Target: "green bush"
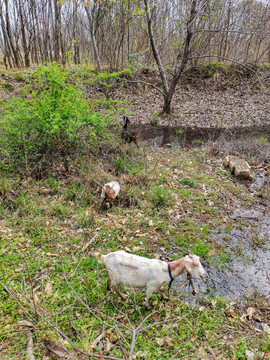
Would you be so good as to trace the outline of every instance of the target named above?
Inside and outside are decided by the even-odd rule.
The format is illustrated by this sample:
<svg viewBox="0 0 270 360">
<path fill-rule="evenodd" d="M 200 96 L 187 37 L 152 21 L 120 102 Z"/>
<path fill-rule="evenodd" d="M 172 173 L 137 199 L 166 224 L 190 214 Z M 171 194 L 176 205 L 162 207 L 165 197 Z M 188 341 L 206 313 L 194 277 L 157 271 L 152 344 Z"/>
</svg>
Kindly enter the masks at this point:
<svg viewBox="0 0 270 360">
<path fill-rule="evenodd" d="M 24 88 L 25 99 L 15 98 L 6 105 L 6 115 L 2 123 L 2 148 L 6 156 L 5 162 L 28 173 L 38 166 L 55 164 L 55 160 L 65 163 L 70 155 L 83 148 L 87 144 L 93 144 L 96 139 L 105 139 L 107 126 L 112 120 L 109 111 L 103 116 L 83 98 L 83 94 L 79 86 L 68 71 L 61 68 L 59 64 L 54 63 L 40 67 L 32 73 L 30 84 Z"/>
</svg>

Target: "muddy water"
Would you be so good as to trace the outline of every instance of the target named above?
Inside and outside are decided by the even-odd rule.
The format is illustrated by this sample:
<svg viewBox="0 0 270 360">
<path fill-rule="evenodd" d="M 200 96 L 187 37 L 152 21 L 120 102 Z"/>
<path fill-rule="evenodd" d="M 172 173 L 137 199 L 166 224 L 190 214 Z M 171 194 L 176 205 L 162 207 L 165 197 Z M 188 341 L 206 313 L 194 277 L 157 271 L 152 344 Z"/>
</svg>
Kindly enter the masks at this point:
<svg viewBox="0 0 270 360">
<path fill-rule="evenodd" d="M 162 145 L 171 144 L 183 146 L 188 146 L 199 142 L 204 143 L 208 141 L 214 141 L 220 138 L 229 141 L 237 139 L 245 139 L 258 138 L 266 135 L 269 140 L 270 138 L 270 125 L 266 126 L 260 126 L 238 127 L 231 128 L 221 127 L 191 127 L 171 126 L 144 124 L 130 124 L 129 126 L 130 130 L 134 131 L 138 134 L 139 138 L 142 142 L 147 142 L 153 145 Z"/>
<path fill-rule="evenodd" d="M 218 232 L 212 234 L 212 240 L 223 245 L 229 257 L 226 266 L 221 268 L 214 265 L 214 262 L 203 264 L 207 273 L 207 277 L 205 281 L 195 280 L 193 282 L 198 292 L 195 297 L 190 295 L 191 289 L 186 289 L 178 288 L 183 279 L 175 280 L 175 287 L 182 293 L 181 296 L 187 297 L 189 301 L 195 302 L 213 292 L 231 301 L 242 301 L 245 296 L 252 296 L 257 290 L 267 298 L 270 299 L 270 212 L 266 207 L 258 206 L 251 210 L 236 209 L 230 216 L 234 219 L 245 220 L 246 225 L 240 229 L 234 229 L 229 232 L 224 231 Z"/>
</svg>

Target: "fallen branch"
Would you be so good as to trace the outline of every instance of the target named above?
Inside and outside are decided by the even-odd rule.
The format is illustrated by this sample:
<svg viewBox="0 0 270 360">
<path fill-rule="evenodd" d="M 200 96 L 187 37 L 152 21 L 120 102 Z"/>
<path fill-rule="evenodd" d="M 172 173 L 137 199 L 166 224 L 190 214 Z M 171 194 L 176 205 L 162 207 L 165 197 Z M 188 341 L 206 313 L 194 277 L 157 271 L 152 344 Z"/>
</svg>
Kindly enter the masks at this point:
<svg viewBox="0 0 270 360">
<path fill-rule="evenodd" d="M 89 242 L 86 243 L 83 247 L 81 251 L 84 252 L 95 240 L 98 234 L 99 233 L 96 234 L 91 238 Z"/>
<path fill-rule="evenodd" d="M 159 88 L 153 84 L 149 83 L 139 80 L 125 80 L 125 82 L 136 83 L 142 83 L 142 84 L 150 86 L 154 88 L 164 96 L 165 96 L 165 93 Z"/>
<path fill-rule="evenodd" d="M 35 360 L 35 355 L 34 357 L 33 349 L 34 345 L 32 336 L 31 331 L 32 330 L 27 330 L 26 335 L 27 333 L 27 341 L 26 354 L 28 359 L 31 360 Z"/>
</svg>

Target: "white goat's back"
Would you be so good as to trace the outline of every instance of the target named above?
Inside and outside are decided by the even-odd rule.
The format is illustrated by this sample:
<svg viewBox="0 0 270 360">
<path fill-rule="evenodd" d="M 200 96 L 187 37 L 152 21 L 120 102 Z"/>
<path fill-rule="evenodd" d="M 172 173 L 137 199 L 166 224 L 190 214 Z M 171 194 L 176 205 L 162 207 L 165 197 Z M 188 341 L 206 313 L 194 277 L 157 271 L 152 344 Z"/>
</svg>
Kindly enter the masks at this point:
<svg viewBox="0 0 270 360">
<path fill-rule="evenodd" d="M 158 287 L 164 280 L 164 284 L 168 282 L 169 277 L 167 269 L 167 264 L 160 260 L 154 259 L 150 259 L 127 253 L 121 250 L 121 251 L 112 252 L 102 257 L 102 262 L 105 264 L 112 282 L 119 284 L 123 284 L 127 288 L 142 288 L 146 286 L 152 282 L 154 287 L 156 282 Z"/>
<path fill-rule="evenodd" d="M 104 185 L 106 186 L 104 187 L 108 186 L 114 191 L 114 195 L 115 197 L 118 196 L 120 190 L 120 186 L 119 182 L 115 181 L 112 181 L 110 182 Z"/>
</svg>

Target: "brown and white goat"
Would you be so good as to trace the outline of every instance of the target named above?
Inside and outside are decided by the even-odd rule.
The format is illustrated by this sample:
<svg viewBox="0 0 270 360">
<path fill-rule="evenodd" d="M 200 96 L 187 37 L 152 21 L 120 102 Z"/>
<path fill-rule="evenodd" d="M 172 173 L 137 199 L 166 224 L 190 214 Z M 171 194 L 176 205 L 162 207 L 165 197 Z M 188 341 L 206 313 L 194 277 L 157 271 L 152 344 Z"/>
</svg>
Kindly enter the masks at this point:
<svg viewBox="0 0 270 360">
<path fill-rule="evenodd" d="M 119 182 L 115 181 L 111 181 L 103 186 L 102 191 L 100 198 L 100 205 L 101 207 L 104 202 L 104 201 L 109 203 L 110 206 L 114 205 L 113 204 L 114 199 L 118 196 L 120 190 L 120 186 Z"/>
<path fill-rule="evenodd" d="M 164 261 L 156 259 L 151 259 L 131 254 L 121 250 L 103 255 L 99 252 L 94 254 L 100 262 L 104 263 L 107 269 L 112 289 L 116 291 L 123 300 L 124 298 L 120 291 L 119 286 L 121 283 L 125 288 L 132 289 L 140 289 L 146 287 L 146 305 L 149 309 L 149 300 L 154 292 L 160 292 L 163 298 L 167 298 L 163 290 L 164 286 L 172 282 L 173 279 L 184 273 L 190 273 L 194 278 L 199 279 L 205 277 L 205 271 L 200 261 L 199 257 L 193 254 L 171 262 L 167 263 Z"/>
</svg>

